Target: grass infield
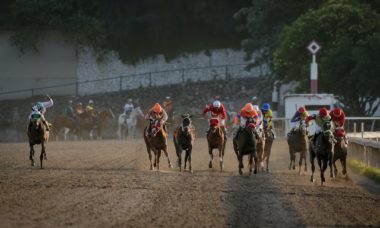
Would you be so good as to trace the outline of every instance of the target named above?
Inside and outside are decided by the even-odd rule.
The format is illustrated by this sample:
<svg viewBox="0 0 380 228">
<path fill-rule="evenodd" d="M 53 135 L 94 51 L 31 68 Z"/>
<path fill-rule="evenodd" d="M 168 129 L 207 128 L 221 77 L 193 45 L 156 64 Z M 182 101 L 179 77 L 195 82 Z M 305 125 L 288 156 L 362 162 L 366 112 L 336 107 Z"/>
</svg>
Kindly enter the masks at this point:
<svg viewBox="0 0 380 228">
<path fill-rule="evenodd" d="M 370 166 L 368 166 L 364 163 L 357 160 L 352 159 L 348 159 L 350 160 L 347 160 L 347 163 L 352 170 L 357 173 L 365 176 L 373 180 L 379 184 L 380 184 L 380 169 L 375 168 Z"/>
</svg>

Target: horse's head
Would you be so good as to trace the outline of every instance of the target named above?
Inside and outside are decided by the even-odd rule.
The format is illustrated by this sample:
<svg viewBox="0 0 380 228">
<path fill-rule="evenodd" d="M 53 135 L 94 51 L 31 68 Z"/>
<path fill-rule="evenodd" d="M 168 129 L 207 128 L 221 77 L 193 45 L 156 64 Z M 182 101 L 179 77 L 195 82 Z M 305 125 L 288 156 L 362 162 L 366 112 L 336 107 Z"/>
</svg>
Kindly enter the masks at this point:
<svg viewBox="0 0 380 228">
<path fill-rule="evenodd" d="M 301 135 L 305 135 L 307 134 L 307 130 L 308 124 L 307 125 L 306 121 L 302 120 L 301 122 L 300 120 L 300 123 L 297 129 L 297 130 Z"/>
<path fill-rule="evenodd" d="M 41 117 L 41 113 L 37 112 L 35 112 L 31 114 L 31 121 L 30 119 L 31 123 L 32 129 L 38 129 L 41 125 L 42 120 Z"/>
<path fill-rule="evenodd" d="M 162 131 L 163 125 L 162 121 L 158 119 L 151 121 L 150 126 L 151 130 L 151 134 L 152 136 L 156 136 L 158 132 Z"/>
<path fill-rule="evenodd" d="M 217 118 L 211 118 L 210 121 L 210 132 L 215 133 L 216 131 L 219 127 L 219 119 Z"/>
<path fill-rule="evenodd" d="M 335 143 L 336 141 L 334 137 L 332 132 L 332 128 L 331 121 L 324 121 L 322 125 L 322 129 L 324 138 L 327 140 L 331 143 Z"/>
<path fill-rule="evenodd" d="M 182 124 L 181 129 L 182 127 L 182 131 L 187 137 L 190 133 L 190 129 L 189 129 L 191 125 L 191 115 L 189 114 L 184 114 L 180 117 L 182 117 Z"/>
</svg>

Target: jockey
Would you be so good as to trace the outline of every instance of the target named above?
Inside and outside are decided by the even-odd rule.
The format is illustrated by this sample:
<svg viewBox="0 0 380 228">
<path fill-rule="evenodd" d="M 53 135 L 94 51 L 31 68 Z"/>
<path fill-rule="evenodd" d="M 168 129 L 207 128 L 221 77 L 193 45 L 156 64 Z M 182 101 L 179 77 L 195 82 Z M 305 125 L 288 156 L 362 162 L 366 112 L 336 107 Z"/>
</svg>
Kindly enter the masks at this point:
<svg viewBox="0 0 380 228">
<path fill-rule="evenodd" d="M 209 128 L 211 119 L 216 118 L 219 120 L 220 125 L 222 128 L 224 132 L 224 137 L 226 141 L 227 137 L 227 134 L 225 125 L 226 115 L 227 117 L 226 111 L 223 105 L 219 100 L 215 100 L 215 101 L 208 106 L 208 105 L 205 107 L 202 113 L 203 117 L 204 115 L 205 117 L 206 113 L 210 112 L 211 118 L 209 121 Z M 207 134 L 208 135 L 210 127 L 206 132 Z"/>
<path fill-rule="evenodd" d="M 293 131 L 300 125 L 301 121 L 304 121 L 309 122 L 307 121 L 306 121 L 309 115 L 305 107 L 301 106 L 296 112 L 292 118 L 291 121 L 292 126 L 291 131 L 291 132 Z"/>
<path fill-rule="evenodd" d="M 338 108 L 334 108 L 330 113 L 331 119 L 334 124 L 335 128 L 334 135 L 339 137 L 343 137 L 346 144 L 348 144 L 348 143 L 344 128 L 345 118 L 345 114 L 342 109 Z"/>
<path fill-rule="evenodd" d="M 264 103 L 262 106 L 261 111 L 263 115 L 263 124 L 264 130 L 268 130 L 266 129 L 272 130 L 272 109 L 271 111 L 269 103 Z"/>
<path fill-rule="evenodd" d="M 88 105 L 87 105 L 85 110 L 87 110 L 85 111 L 91 114 L 95 113 L 94 112 L 94 102 L 91 98 L 88 102 Z"/>
<path fill-rule="evenodd" d="M 71 99 L 70 101 L 69 99 L 68 104 L 65 108 L 63 114 L 65 116 L 70 118 L 75 119 L 74 110 L 73 106 L 72 105 L 73 103 Z"/>
<path fill-rule="evenodd" d="M 314 115 L 307 117 L 306 122 L 308 122 L 311 120 L 315 120 L 316 124 L 316 129 L 315 133 L 312 137 L 311 140 L 313 145 L 315 146 L 315 140 L 320 133 L 321 133 L 323 125 L 324 122 L 329 121 L 331 122 L 331 117 L 329 114 L 328 110 L 325 108 L 321 108 L 319 111 L 318 115 Z"/>
<path fill-rule="evenodd" d="M 168 117 L 167 113 L 166 112 L 161 106 L 159 103 L 155 103 L 154 105 L 148 112 L 145 116 L 145 119 L 149 120 L 152 124 L 153 121 L 158 120 L 162 121 L 163 127 L 166 133 L 167 131 L 165 123 L 167 121 Z M 148 129 L 148 133 L 152 132 L 151 131 L 151 125 L 150 123 Z"/>
<path fill-rule="evenodd" d="M 246 127 L 246 122 L 248 118 L 253 118 L 255 121 L 255 125 L 260 121 L 259 118 L 259 116 L 254 107 L 251 103 L 246 103 L 244 107 L 241 109 L 239 113 L 235 118 L 234 124 L 237 125 L 240 119 L 240 125 L 235 135 L 234 139 L 237 139 L 239 134 L 240 133 L 242 129 Z"/>
<path fill-rule="evenodd" d="M 46 108 L 49 108 L 53 106 L 53 100 L 49 97 L 48 96 L 49 101 L 45 102 L 37 102 L 33 107 L 32 105 L 32 110 L 29 116 L 29 120 L 28 131 L 30 130 L 31 125 L 31 121 L 30 121 L 33 114 L 40 114 L 41 116 L 42 121 L 45 126 L 46 126 L 46 130 L 50 131 L 50 127 L 44 116 L 44 115 L 46 112 Z"/>
<path fill-rule="evenodd" d="M 134 108 L 133 101 L 132 99 L 128 99 L 127 103 L 124 105 L 124 112 L 127 116 Z"/>
<path fill-rule="evenodd" d="M 78 102 L 75 107 L 75 113 L 78 115 L 84 112 L 84 110 L 82 102 Z"/>
</svg>

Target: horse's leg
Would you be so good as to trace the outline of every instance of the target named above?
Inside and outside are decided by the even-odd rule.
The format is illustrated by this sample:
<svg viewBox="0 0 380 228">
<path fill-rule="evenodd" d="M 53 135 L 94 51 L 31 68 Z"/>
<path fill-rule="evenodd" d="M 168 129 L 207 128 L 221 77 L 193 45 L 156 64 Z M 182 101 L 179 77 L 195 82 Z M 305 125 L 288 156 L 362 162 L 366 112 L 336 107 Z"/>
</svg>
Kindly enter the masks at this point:
<svg viewBox="0 0 380 228">
<path fill-rule="evenodd" d="M 173 168 L 173 167 L 170 160 L 169 155 L 167 151 L 167 146 L 165 146 L 165 148 L 163 150 L 165 154 L 166 158 L 167 156 L 168 164 L 169 168 Z M 159 153 L 161 154 L 161 150 Z"/>
<path fill-rule="evenodd" d="M 176 146 L 178 161 L 178 166 L 181 172 L 182 170 L 182 150 L 178 145 Z M 185 158 L 185 165 L 184 169 L 186 169 L 186 155 Z"/>
<path fill-rule="evenodd" d="M 290 171 L 293 164 L 293 169 L 295 169 L 295 152 L 292 148 L 290 151 L 290 162 L 289 169 Z"/>
<path fill-rule="evenodd" d="M 252 155 L 254 155 L 254 163 L 255 161 L 254 168 L 254 174 L 257 174 L 258 166 L 258 162 L 257 153 L 256 152 Z"/>
<path fill-rule="evenodd" d="M 306 173 L 307 169 L 307 151 L 305 148 L 304 154 L 304 158 L 305 166 L 304 170 Z"/>
<path fill-rule="evenodd" d="M 302 163 L 304 156 L 304 154 L 301 150 L 300 154 L 299 163 L 299 175 L 301 175 L 301 171 Z"/>
<path fill-rule="evenodd" d="M 318 159 L 318 162 L 320 169 L 321 185 L 323 185 L 323 182 L 325 182 L 324 172 L 327 168 L 327 160 L 324 159 L 322 162 L 321 159 Z"/>
<path fill-rule="evenodd" d="M 342 169 L 342 174 L 345 175 L 347 174 L 346 165 L 346 159 L 345 155 L 342 159 L 341 157 L 340 160 L 342 167 L 343 171 Z"/>
<path fill-rule="evenodd" d="M 220 167 L 220 171 L 223 171 L 223 148 L 219 148 L 219 153 Z"/>
<path fill-rule="evenodd" d="M 150 164 L 150 170 L 153 170 L 152 156 L 150 147 L 146 141 L 146 145 L 148 156 L 149 156 Z"/>
<path fill-rule="evenodd" d="M 310 151 L 309 157 L 310 155 L 311 170 L 312 172 L 310 181 L 313 182 L 314 182 L 314 178 L 315 166 L 315 162 L 314 164 L 315 160 L 315 157 L 312 151 Z"/>
<path fill-rule="evenodd" d="M 338 172 L 337 167 L 335 162 L 337 161 L 338 157 L 337 155 L 336 157 L 336 153 L 334 153 L 332 161 L 334 171 L 335 177 L 337 176 Z"/>
<path fill-rule="evenodd" d="M 333 157 L 333 153 L 331 151 L 328 156 L 328 160 L 327 161 L 330 168 L 330 177 L 333 178 L 334 177 L 333 172 L 332 161 Z"/>
<path fill-rule="evenodd" d="M 161 153 L 161 149 L 159 149 L 157 150 L 157 154 L 156 159 L 157 157 L 156 162 L 157 170 L 159 170 L 159 165 Z"/>
<path fill-rule="evenodd" d="M 43 161 L 45 150 L 45 146 L 44 142 L 41 142 L 41 149 L 40 160 L 40 164 L 42 170 L 43 168 Z"/>
<path fill-rule="evenodd" d="M 31 166 L 35 166 L 35 163 L 33 158 L 34 156 L 34 147 L 30 142 L 29 146 L 30 144 L 30 157 L 29 157 L 31 161 Z"/>
<path fill-rule="evenodd" d="M 213 148 L 209 147 L 209 154 L 210 158 L 209 163 L 209 168 L 212 168 L 212 164 L 213 158 L 212 149 Z"/>
<path fill-rule="evenodd" d="M 188 158 L 189 166 L 189 170 L 192 174 L 193 173 L 191 161 L 192 159 L 192 145 L 190 145 L 190 146 L 187 152 L 188 152 Z"/>
<path fill-rule="evenodd" d="M 239 169 L 239 174 L 242 175 L 243 174 L 242 169 L 244 168 L 243 165 L 243 155 L 241 155 L 240 150 L 238 155 Z"/>
<path fill-rule="evenodd" d="M 249 156 L 249 173 L 251 176 L 253 169 L 253 154 L 252 152 Z"/>
</svg>

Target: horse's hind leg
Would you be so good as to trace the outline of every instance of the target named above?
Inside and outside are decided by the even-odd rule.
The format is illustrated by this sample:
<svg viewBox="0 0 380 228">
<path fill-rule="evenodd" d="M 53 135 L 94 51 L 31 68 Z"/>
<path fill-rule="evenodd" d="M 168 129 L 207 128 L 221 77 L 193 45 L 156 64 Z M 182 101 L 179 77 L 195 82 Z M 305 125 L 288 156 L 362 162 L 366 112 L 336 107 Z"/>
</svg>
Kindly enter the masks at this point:
<svg viewBox="0 0 380 228">
<path fill-rule="evenodd" d="M 331 152 L 328 158 L 328 161 L 327 161 L 330 168 L 330 177 L 333 178 L 334 177 L 333 172 L 332 162 L 333 156 L 332 158 L 332 154 Z"/>
<path fill-rule="evenodd" d="M 220 171 L 223 171 L 223 165 L 224 167 L 223 162 L 223 148 L 221 148 L 219 149 L 219 153 L 220 167 Z"/>
<path fill-rule="evenodd" d="M 295 169 L 295 155 L 294 151 L 291 150 L 290 153 L 290 162 L 289 169 L 290 171 L 293 163 L 293 169 Z"/>
<path fill-rule="evenodd" d="M 305 154 L 302 152 L 300 152 L 299 168 L 299 175 L 301 175 L 301 173 L 302 161 L 304 160 Z"/>
<path fill-rule="evenodd" d="M 186 151 L 185 164 L 186 167 L 186 162 L 188 159 L 189 165 L 189 171 L 192 173 L 193 172 L 191 162 L 192 152 L 192 148 L 190 145 L 190 148 Z"/>
<path fill-rule="evenodd" d="M 34 149 L 32 144 L 30 144 L 30 157 L 29 157 L 31 161 L 31 166 L 35 166 L 35 163 L 33 158 L 34 156 Z"/>
</svg>

